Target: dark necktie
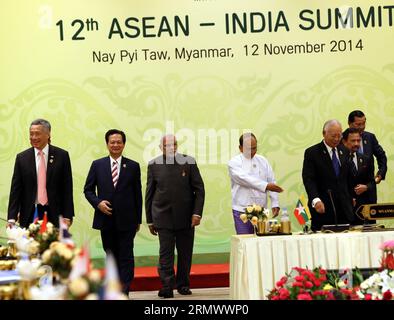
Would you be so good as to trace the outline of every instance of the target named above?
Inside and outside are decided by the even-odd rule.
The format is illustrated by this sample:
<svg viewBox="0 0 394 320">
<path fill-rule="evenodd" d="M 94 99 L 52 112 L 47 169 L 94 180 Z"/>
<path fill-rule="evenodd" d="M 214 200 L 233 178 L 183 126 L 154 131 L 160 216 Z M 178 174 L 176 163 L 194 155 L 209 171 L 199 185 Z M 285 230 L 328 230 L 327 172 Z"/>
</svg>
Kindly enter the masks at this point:
<svg viewBox="0 0 394 320">
<path fill-rule="evenodd" d="M 357 171 L 358 173 L 354 160 L 354 155 L 356 154 L 352 153 L 350 157 L 350 163 L 352 175 L 355 176 L 353 177 L 357 176 Z"/>
<path fill-rule="evenodd" d="M 340 164 L 338 159 L 336 155 L 335 148 L 332 148 L 332 162 L 334 170 L 336 176 L 338 177 L 340 172 Z"/>
<path fill-rule="evenodd" d="M 361 141 L 360 146 L 358 150 L 359 153 L 362 154 L 363 154 L 363 138 L 361 133 Z"/>
</svg>

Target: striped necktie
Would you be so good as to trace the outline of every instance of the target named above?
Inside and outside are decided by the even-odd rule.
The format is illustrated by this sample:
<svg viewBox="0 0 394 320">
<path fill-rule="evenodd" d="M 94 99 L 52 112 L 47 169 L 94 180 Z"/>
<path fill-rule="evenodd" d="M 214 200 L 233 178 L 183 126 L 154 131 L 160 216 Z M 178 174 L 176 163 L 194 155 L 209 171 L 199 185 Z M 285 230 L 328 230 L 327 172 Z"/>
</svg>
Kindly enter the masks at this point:
<svg viewBox="0 0 394 320">
<path fill-rule="evenodd" d="M 114 187 L 116 187 L 118 180 L 118 165 L 117 161 L 114 161 L 112 165 L 112 178 Z"/>
</svg>

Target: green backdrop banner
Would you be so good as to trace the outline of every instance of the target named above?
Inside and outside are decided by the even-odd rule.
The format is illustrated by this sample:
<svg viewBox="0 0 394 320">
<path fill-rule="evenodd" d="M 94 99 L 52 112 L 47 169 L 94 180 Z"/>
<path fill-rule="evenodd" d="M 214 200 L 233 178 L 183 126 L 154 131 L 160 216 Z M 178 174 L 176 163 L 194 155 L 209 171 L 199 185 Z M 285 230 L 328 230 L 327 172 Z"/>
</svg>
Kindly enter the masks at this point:
<svg viewBox="0 0 394 320">
<path fill-rule="evenodd" d="M 259 152 L 268 158 L 274 170 L 278 182 L 286 191 L 280 195 L 280 203 L 292 212 L 300 194 L 305 193 L 301 178 L 301 171 L 304 149 L 321 140 L 322 125 L 327 119 L 336 118 L 346 127 L 348 112 L 361 108 L 367 114 L 367 130 L 374 132 L 387 153 L 389 171 L 385 180 L 378 187 L 379 202 L 392 202 L 393 179 L 392 175 L 394 136 L 394 58 L 393 15 L 394 1 L 296 1 L 198 0 L 113 1 L 2 0 L 0 14 L 0 84 L 0 216 L 5 218 L 15 155 L 29 146 L 28 127 L 33 118 L 47 118 L 52 124 L 52 143 L 69 151 L 72 163 L 76 217 L 71 231 L 78 244 L 89 242 L 92 257 L 99 258 L 104 256 L 99 233 L 91 228 L 93 211 L 83 196 L 83 185 L 92 160 L 106 155 L 104 133 L 112 127 L 126 131 L 127 141 L 124 155 L 141 163 L 143 188 L 145 192 L 147 161 L 160 153 L 158 142 L 164 132 L 174 132 L 179 138 L 179 151 L 195 156 L 206 185 L 206 203 L 202 223 L 196 232 L 195 254 L 228 253 L 234 229 L 231 212 L 230 184 L 227 169 L 227 161 L 238 152 L 238 137 L 245 130 L 252 130 L 258 138 Z M 135 252 L 138 257 L 158 255 L 158 239 L 150 235 L 144 223 L 135 240 Z M 293 229 L 297 230 L 296 220 L 292 217 Z"/>
</svg>

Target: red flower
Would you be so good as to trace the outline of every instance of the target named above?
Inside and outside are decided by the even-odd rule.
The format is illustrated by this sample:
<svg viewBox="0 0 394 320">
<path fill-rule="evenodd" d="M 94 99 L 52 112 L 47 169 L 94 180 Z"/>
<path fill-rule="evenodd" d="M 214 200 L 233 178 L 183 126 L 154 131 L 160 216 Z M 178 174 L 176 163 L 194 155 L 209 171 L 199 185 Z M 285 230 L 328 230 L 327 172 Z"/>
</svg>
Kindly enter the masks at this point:
<svg viewBox="0 0 394 320">
<path fill-rule="evenodd" d="M 297 296 L 297 300 L 312 300 L 312 298 L 310 294 L 308 293 L 302 293 L 304 294 L 300 294 Z"/>
<path fill-rule="evenodd" d="M 279 287 L 283 287 L 283 285 L 287 282 L 285 281 L 279 280 L 281 281 L 276 282 L 276 286 Z"/>
<path fill-rule="evenodd" d="M 390 290 L 389 290 L 383 293 L 383 300 L 391 300 L 393 296 Z"/>
<path fill-rule="evenodd" d="M 321 275 L 326 275 L 327 271 L 326 273 L 326 270 L 323 269 L 319 269 L 320 276 Z"/>
<path fill-rule="evenodd" d="M 388 269 L 393 270 L 394 268 L 394 257 L 392 253 L 391 253 L 389 254 L 388 254 L 385 260 L 386 266 Z"/>
<path fill-rule="evenodd" d="M 279 296 L 280 300 L 285 300 L 289 299 L 290 295 L 289 291 L 286 289 L 285 288 L 281 288 L 280 290 L 279 288 Z"/>
<path fill-rule="evenodd" d="M 297 282 L 295 282 L 291 285 L 294 287 L 303 287 L 303 283 L 301 282 L 296 281 Z"/>
<path fill-rule="evenodd" d="M 317 279 L 315 279 L 314 281 L 313 279 L 313 284 L 317 287 L 319 287 L 321 285 L 321 281 Z"/>
<path fill-rule="evenodd" d="M 313 287 L 313 283 L 309 281 L 306 281 L 304 284 L 305 288 L 309 288 L 308 289 Z"/>
<path fill-rule="evenodd" d="M 346 295 L 350 295 L 352 292 L 352 290 L 343 288 L 342 289 L 341 287 L 340 292 Z"/>
<path fill-rule="evenodd" d="M 302 276 L 296 276 L 295 279 L 296 281 L 300 281 L 300 282 L 304 281 L 304 277 Z"/>
<path fill-rule="evenodd" d="M 271 300 L 280 300 L 279 296 L 273 296 L 272 295 Z"/>
<path fill-rule="evenodd" d="M 370 294 L 365 294 L 364 297 L 365 300 L 372 300 L 372 295 Z"/>
<path fill-rule="evenodd" d="M 332 292 L 328 292 L 327 295 L 327 300 L 336 300 L 335 297 Z"/>
<path fill-rule="evenodd" d="M 324 290 L 317 290 L 313 291 L 312 295 L 315 296 L 324 296 L 328 294 L 328 292 Z"/>
<path fill-rule="evenodd" d="M 307 270 L 303 270 L 305 271 L 301 272 L 301 275 L 306 276 L 304 277 L 315 278 L 314 274 L 310 271 L 308 270 Z"/>
</svg>

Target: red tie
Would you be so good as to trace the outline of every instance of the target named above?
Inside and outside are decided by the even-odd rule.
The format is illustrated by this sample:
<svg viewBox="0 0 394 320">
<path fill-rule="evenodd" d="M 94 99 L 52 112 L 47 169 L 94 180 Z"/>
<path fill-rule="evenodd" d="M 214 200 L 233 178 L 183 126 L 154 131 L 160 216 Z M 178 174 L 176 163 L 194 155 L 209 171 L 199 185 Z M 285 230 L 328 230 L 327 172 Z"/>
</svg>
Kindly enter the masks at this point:
<svg viewBox="0 0 394 320">
<path fill-rule="evenodd" d="M 38 203 L 42 205 L 46 205 L 48 202 L 47 192 L 46 185 L 46 167 L 44 154 L 42 150 L 41 149 L 38 153 L 40 160 L 38 167 L 38 177 L 37 182 L 38 186 L 37 191 L 37 197 Z"/>
<path fill-rule="evenodd" d="M 112 178 L 114 187 L 116 187 L 118 180 L 118 168 L 117 161 L 114 161 L 112 167 Z"/>
</svg>

